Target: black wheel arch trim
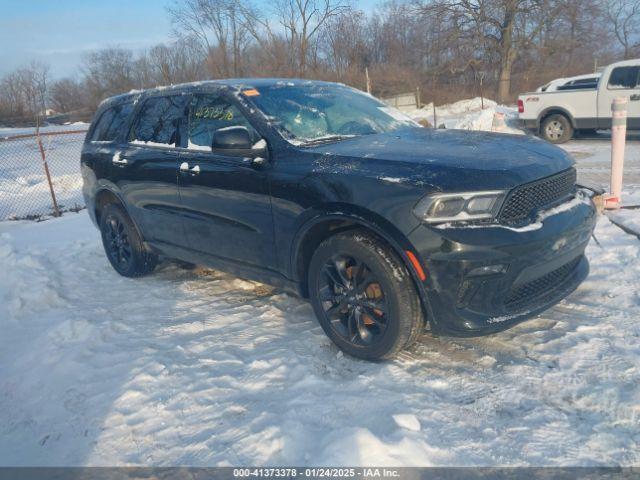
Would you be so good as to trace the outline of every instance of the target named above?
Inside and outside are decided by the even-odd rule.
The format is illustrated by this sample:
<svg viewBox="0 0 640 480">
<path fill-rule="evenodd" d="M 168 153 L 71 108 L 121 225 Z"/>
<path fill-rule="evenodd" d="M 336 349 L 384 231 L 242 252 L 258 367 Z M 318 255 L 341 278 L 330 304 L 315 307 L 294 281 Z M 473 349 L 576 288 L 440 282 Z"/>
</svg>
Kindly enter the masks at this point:
<svg viewBox="0 0 640 480">
<path fill-rule="evenodd" d="M 119 202 L 119 206 L 123 209 L 131 221 L 144 245 L 150 248 L 149 244 L 145 240 L 141 230 L 128 209 L 127 205 L 122 196 L 118 188 L 112 182 L 101 180 L 94 193 L 90 213 L 97 227 L 101 228 L 95 216 L 96 212 L 96 200 L 101 193 L 108 192 L 117 198 Z"/>
<path fill-rule="evenodd" d="M 542 125 L 543 120 L 550 115 L 557 113 L 565 116 L 569 121 L 573 129 L 576 129 L 576 122 L 573 116 L 569 111 L 562 107 L 549 107 L 541 112 L 538 117 L 537 122 L 537 128 L 539 132 Z"/>
<path fill-rule="evenodd" d="M 302 286 L 306 279 L 298 277 L 298 263 L 303 252 L 303 241 L 311 228 L 322 223 L 337 220 L 347 221 L 369 230 L 389 244 L 395 253 L 399 256 L 409 273 L 418 293 L 423 310 L 425 312 L 426 320 L 433 328 L 437 328 L 437 321 L 434 317 L 427 291 L 411 261 L 406 253 L 407 249 L 415 253 L 416 251 L 409 239 L 387 220 L 383 218 L 377 219 L 378 215 L 372 212 L 362 215 L 359 211 L 348 208 L 343 204 L 336 204 L 320 209 L 313 209 L 311 217 L 301 225 L 293 238 L 289 268 L 293 280 L 299 285 L 298 289 L 300 293 L 304 292 Z M 427 268 L 423 263 L 422 268 L 428 272 Z M 422 263 L 418 256 L 418 260 Z"/>
</svg>

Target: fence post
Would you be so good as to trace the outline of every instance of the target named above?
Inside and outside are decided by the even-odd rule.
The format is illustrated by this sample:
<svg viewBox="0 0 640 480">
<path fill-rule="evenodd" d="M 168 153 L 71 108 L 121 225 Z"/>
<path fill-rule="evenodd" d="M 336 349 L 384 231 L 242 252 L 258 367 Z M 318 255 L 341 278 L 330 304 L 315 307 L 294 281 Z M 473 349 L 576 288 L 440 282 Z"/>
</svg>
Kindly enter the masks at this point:
<svg viewBox="0 0 640 480">
<path fill-rule="evenodd" d="M 52 199 L 54 214 L 55 217 L 59 217 L 60 213 L 55 194 L 45 153 L 38 129 L 36 138 L 37 138 L 38 145 L 43 163 L 44 168 L 48 183 L 49 188 Z"/>
<path fill-rule="evenodd" d="M 366 86 L 367 93 L 370 94 L 371 94 L 371 81 L 370 79 L 368 67 L 365 67 Z"/>
<path fill-rule="evenodd" d="M 612 128 L 611 173 L 610 194 L 605 197 L 605 209 L 617 209 L 620 207 L 622 191 L 623 173 L 624 160 L 626 141 L 627 119 L 627 98 L 623 97 L 614 98 L 612 105 Z"/>
</svg>

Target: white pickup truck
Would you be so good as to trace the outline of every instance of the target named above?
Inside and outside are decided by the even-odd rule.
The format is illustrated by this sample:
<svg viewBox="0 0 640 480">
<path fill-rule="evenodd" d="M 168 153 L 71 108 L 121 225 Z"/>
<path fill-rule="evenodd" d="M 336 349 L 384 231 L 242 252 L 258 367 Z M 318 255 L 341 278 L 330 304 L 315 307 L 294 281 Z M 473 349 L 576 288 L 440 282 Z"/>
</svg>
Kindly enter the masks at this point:
<svg viewBox="0 0 640 480">
<path fill-rule="evenodd" d="M 556 144 L 565 142 L 571 139 L 576 131 L 592 131 L 611 128 L 611 105 L 615 97 L 628 97 L 628 129 L 640 129 L 640 58 L 612 64 L 605 69 L 596 87 L 561 91 L 525 93 L 519 96 L 518 101 L 519 117 L 526 128 L 533 130 L 548 141 Z"/>
</svg>

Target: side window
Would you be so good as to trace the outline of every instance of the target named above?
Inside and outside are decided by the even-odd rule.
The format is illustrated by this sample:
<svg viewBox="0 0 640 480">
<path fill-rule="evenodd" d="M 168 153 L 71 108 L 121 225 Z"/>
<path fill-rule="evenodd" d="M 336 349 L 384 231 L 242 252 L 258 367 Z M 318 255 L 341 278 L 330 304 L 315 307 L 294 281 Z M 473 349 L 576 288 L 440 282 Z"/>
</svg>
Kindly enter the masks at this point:
<svg viewBox="0 0 640 480">
<path fill-rule="evenodd" d="M 130 114 L 133 108 L 133 104 L 129 102 L 108 109 L 102 114 L 94 130 L 91 140 L 94 141 L 115 141 L 121 133 Z"/>
<path fill-rule="evenodd" d="M 109 108 L 103 112 L 98 120 L 93 132 L 91 139 L 93 141 L 103 141 L 106 134 L 115 116 L 115 108 Z"/>
<path fill-rule="evenodd" d="M 154 97 L 147 100 L 144 104 L 129 135 L 129 141 L 138 142 L 160 144 L 172 146 L 180 146 L 181 141 L 180 137 L 183 126 L 182 122 L 189 97 L 185 95 L 176 95 L 164 97 Z"/>
<path fill-rule="evenodd" d="M 244 126 L 249 130 L 253 143 L 257 142 L 260 138 L 259 134 L 255 131 L 249 122 L 235 105 L 229 101 L 217 95 L 209 94 L 195 95 L 192 99 L 189 111 L 188 148 L 199 150 L 210 150 L 213 140 L 213 135 L 216 130 L 227 127 L 236 126 Z"/>
<path fill-rule="evenodd" d="M 126 123 L 133 109 L 133 103 L 129 102 L 130 103 L 125 103 L 114 108 L 115 114 L 111 123 L 105 134 L 103 140 L 108 141 L 115 141 L 123 131 L 126 126 Z"/>
<path fill-rule="evenodd" d="M 632 66 L 630 67 L 620 67 L 613 69 L 609 80 L 608 87 L 610 90 L 625 89 L 635 89 L 638 85 L 638 79 L 640 72 L 640 67 L 636 66 Z"/>
</svg>

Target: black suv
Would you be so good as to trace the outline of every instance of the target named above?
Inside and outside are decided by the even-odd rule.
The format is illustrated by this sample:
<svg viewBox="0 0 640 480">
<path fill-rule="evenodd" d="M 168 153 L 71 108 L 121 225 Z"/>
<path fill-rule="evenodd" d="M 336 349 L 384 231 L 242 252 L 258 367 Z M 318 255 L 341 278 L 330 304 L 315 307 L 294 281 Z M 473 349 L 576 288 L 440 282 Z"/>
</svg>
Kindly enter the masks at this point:
<svg viewBox="0 0 640 480">
<path fill-rule="evenodd" d="M 125 94 L 103 101 L 88 132 L 82 155 L 83 190 L 90 215 L 100 229 L 107 257 L 117 272 L 132 278 L 150 273 L 160 257 L 204 265 L 287 289 L 309 299 L 326 334 L 345 352 L 366 359 L 388 358 L 411 344 L 427 325 L 437 333 L 468 336 L 496 332 L 537 314 L 571 293 L 589 273 L 585 252 L 597 215 L 588 192 L 577 186 L 573 160 L 563 151 L 538 139 L 519 136 L 426 129 L 368 95 L 344 85 L 302 80 L 245 79 L 194 83 Z"/>
</svg>

